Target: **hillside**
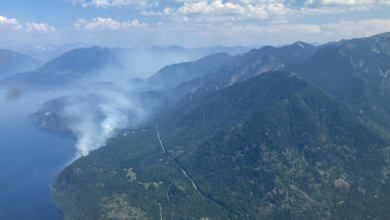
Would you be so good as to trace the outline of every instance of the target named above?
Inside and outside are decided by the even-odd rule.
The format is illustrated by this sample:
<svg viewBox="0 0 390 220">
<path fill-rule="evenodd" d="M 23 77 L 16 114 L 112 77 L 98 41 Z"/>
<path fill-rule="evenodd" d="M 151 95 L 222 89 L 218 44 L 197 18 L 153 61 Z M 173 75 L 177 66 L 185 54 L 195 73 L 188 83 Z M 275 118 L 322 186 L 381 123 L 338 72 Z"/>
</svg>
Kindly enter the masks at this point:
<svg viewBox="0 0 390 220">
<path fill-rule="evenodd" d="M 388 33 L 367 38 L 355 39 L 349 41 L 339 46 L 330 46 L 322 49 L 301 65 L 293 70 L 320 87 L 337 99 L 347 104 L 363 115 L 389 129 L 390 127 L 390 36 Z"/>
<path fill-rule="evenodd" d="M 388 181 L 390 137 L 375 125 L 345 105 L 337 101 L 317 87 L 293 73 L 287 72 L 268 72 L 191 102 L 164 120 L 159 122 L 157 113 L 156 118 L 158 125 L 153 123 L 143 129 L 124 130 L 123 134 L 110 140 L 107 146 L 77 160 L 58 175 L 52 183 L 54 203 L 63 211 L 66 220 L 75 219 L 236 219 L 367 219 L 387 219 L 390 215 L 386 204 L 390 202 L 390 189 Z"/>
<path fill-rule="evenodd" d="M 246 54 L 237 56 L 229 62 L 229 65 L 225 66 L 214 73 L 214 79 L 208 82 L 197 90 L 194 95 L 195 97 L 199 96 L 228 87 L 234 84 L 251 78 L 265 72 L 282 70 L 283 69 L 287 70 L 302 63 L 318 50 L 315 46 L 302 42 L 296 42 L 296 43 L 278 48 L 267 46 L 261 48 L 252 50 Z"/>
<path fill-rule="evenodd" d="M 231 59 L 231 55 L 224 53 L 217 53 L 205 57 L 196 61 L 169 65 L 165 67 L 151 77 L 145 80 L 139 79 L 130 81 L 129 85 L 135 88 L 136 93 L 127 92 L 126 96 L 135 98 L 147 108 L 151 108 L 155 106 L 163 105 L 164 106 L 173 104 L 184 98 L 191 91 L 204 84 L 204 79 L 208 78 L 212 73 L 227 61 Z M 60 116 L 63 109 L 70 102 L 66 102 L 66 97 L 46 101 L 38 111 L 28 116 L 28 119 L 38 128 L 46 128 L 62 132 L 67 131 Z M 70 61 L 66 63 L 74 63 L 74 66 L 69 65 L 64 67 L 64 62 L 57 62 L 53 60 L 42 67 L 37 71 L 50 72 L 50 69 L 68 69 L 69 75 L 73 75 L 72 71 L 76 71 L 82 68 L 77 68 L 77 66 L 83 67 L 84 62 L 80 64 L 80 60 L 74 62 Z M 96 89 L 100 88 L 105 89 L 115 88 L 117 85 L 111 83 L 103 84 L 105 83 L 90 85 L 90 88 Z M 90 98 L 87 102 L 92 102 Z M 75 73 L 77 78 L 79 75 Z"/>
<path fill-rule="evenodd" d="M 42 65 L 43 63 L 40 61 L 22 54 L 9 50 L 4 50 L 0 49 L 0 78 L 9 75 L 16 73 L 30 71 L 36 69 Z"/>
<path fill-rule="evenodd" d="M 163 89 L 170 88 L 178 85 L 183 82 L 187 81 L 210 74 L 217 69 L 220 64 L 229 60 L 233 57 L 226 53 L 219 53 L 215 54 L 209 55 L 203 58 L 193 62 L 188 62 L 177 64 L 168 65 L 150 77 L 142 82 L 154 88 Z"/>
<path fill-rule="evenodd" d="M 109 67 L 121 69 L 123 67 L 118 59 L 117 55 L 114 51 L 107 48 L 93 47 L 92 48 L 78 49 L 68 52 L 63 55 L 48 62 L 38 69 L 33 71 L 15 74 L 4 79 L 0 83 L 1 86 L 15 85 L 28 86 L 34 88 L 45 89 L 49 89 L 69 84 L 75 80 L 85 77 L 92 72 L 96 71 L 97 72 Z"/>
<path fill-rule="evenodd" d="M 76 49 L 85 48 L 89 47 L 88 45 L 81 43 L 76 43 L 56 45 L 52 44 L 35 44 L 37 45 L 32 44 L 10 41 L 11 42 L 6 42 L 2 44 L 0 44 L 0 48 L 15 51 L 35 58 L 40 60 L 44 62 L 48 62 L 50 60 L 62 55 L 67 52 Z"/>
<path fill-rule="evenodd" d="M 200 59 L 211 54 L 207 53 L 215 50 L 202 50 L 188 49 L 177 47 L 169 47 L 165 48 L 155 47 L 144 49 L 135 48 L 129 49 L 115 48 L 113 49 L 94 46 L 90 48 L 75 49 L 49 61 L 39 69 L 32 71 L 18 74 L 8 77 L 0 82 L 0 86 L 24 86 L 28 85 L 29 88 L 50 89 L 69 85 L 73 83 L 99 83 L 112 82 L 116 80 L 125 81 L 136 78 L 147 78 L 159 71 L 166 72 L 168 69 L 160 70 L 168 65 L 192 61 Z M 220 56 L 209 57 L 211 61 L 207 64 L 201 60 L 197 63 L 204 67 L 193 67 L 181 66 L 173 66 L 173 68 L 185 68 L 188 73 L 182 80 L 190 79 L 208 70 L 201 68 L 210 68 L 215 64 L 226 60 L 231 56 L 224 53 L 217 52 Z M 222 46 L 221 50 L 229 50 Z M 178 81 L 174 83 L 179 83 L 182 81 Z"/>
</svg>

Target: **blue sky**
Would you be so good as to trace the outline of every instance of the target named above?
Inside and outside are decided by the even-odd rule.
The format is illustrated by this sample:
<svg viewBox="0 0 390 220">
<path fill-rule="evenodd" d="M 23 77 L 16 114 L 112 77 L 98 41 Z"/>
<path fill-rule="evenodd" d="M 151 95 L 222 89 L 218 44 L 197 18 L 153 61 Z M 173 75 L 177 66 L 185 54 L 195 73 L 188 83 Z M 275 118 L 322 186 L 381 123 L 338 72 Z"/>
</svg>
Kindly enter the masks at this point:
<svg viewBox="0 0 390 220">
<path fill-rule="evenodd" d="M 37 44 L 57 44 L 79 42 L 113 47 L 118 46 L 126 47 L 175 44 L 187 47 L 222 45 L 234 46 L 239 45 L 263 45 L 267 44 L 276 45 L 291 43 L 298 40 L 321 43 L 346 38 L 363 37 L 390 31 L 390 0 L 232 0 L 226 1 L 214 0 L 210 1 L 194 0 L 167 0 L 163 1 L 149 0 L 0 0 L 0 41 L 18 41 Z"/>
</svg>

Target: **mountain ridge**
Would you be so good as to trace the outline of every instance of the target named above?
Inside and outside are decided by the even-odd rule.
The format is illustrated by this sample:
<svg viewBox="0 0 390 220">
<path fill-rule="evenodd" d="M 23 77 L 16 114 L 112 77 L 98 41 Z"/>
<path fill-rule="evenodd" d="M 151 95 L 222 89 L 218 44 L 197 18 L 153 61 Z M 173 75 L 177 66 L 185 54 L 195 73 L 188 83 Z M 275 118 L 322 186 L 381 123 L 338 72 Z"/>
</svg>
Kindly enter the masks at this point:
<svg viewBox="0 0 390 220">
<path fill-rule="evenodd" d="M 390 200 L 386 193 L 390 188 L 382 169 L 389 169 L 387 149 L 390 137 L 354 111 L 298 75 L 290 72 L 267 72 L 219 91 L 209 94 L 202 99 L 195 100 L 162 121 L 157 121 L 159 136 L 167 151 L 185 170 L 206 198 L 198 194 L 190 182 L 185 183 L 185 177 L 179 168 L 164 155 L 159 144 L 154 124 L 135 130 L 123 130 L 124 134 L 110 140 L 107 146 L 78 160 L 60 173 L 52 183 L 54 201 L 64 212 L 66 219 L 76 219 L 80 216 L 91 219 L 107 216 L 110 211 L 119 213 L 129 209 L 140 209 L 147 216 L 159 217 L 158 203 L 169 219 L 196 219 L 204 217 L 231 219 L 319 219 L 341 219 L 358 217 L 377 216 L 379 212 L 384 216 L 390 215 L 383 204 Z M 89 210 L 82 210 L 74 198 L 85 198 L 89 201 Z M 88 184 L 92 177 L 101 185 L 81 191 L 80 186 Z M 137 181 L 129 179 L 123 169 L 131 166 Z M 121 201 L 121 205 L 114 210 L 110 208 L 114 201 Z M 225 210 L 231 210 L 238 215 L 234 218 Z M 207 202 L 208 197 L 223 207 Z M 120 200 L 111 200 L 113 195 L 121 196 Z M 150 187 L 137 187 L 149 182 Z M 371 184 L 384 186 L 380 190 Z M 377 171 L 371 172 L 374 166 Z"/>
<path fill-rule="evenodd" d="M 35 69 L 44 64 L 40 61 L 28 56 L 14 51 L 8 50 L 0 49 L 0 77 L 8 76 L 9 75 L 20 72 L 24 72 Z"/>
</svg>

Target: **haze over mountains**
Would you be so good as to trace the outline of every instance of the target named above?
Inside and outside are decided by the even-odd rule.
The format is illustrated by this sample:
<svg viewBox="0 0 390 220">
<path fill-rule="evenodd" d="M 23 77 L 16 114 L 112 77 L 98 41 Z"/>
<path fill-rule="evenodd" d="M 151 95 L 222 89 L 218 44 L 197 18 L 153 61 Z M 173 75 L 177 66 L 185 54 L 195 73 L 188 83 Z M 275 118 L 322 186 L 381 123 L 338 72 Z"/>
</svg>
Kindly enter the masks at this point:
<svg viewBox="0 0 390 220">
<path fill-rule="evenodd" d="M 7 89 L 19 86 L 30 86 L 32 92 L 53 93 L 55 98 L 44 103 L 41 109 L 27 117 L 39 128 L 71 133 L 77 137 L 77 159 L 60 173 L 51 184 L 53 201 L 63 213 L 66 220 L 95 219 L 389 219 L 390 183 L 389 179 L 390 161 L 390 32 L 370 37 L 347 40 L 316 46 L 299 41 L 293 44 L 280 47 L 267 46 L 247 51 L 241 48 L 186 49 L 174 46 L 165 48 L 153 47 L 146 50 L 93 47 L 73 50 L 50 61 L 33 71 L 14 74 L 0 82 L 1 87 Z"/>
<path fill-rule="evenodd" d="M 208 55 L 215 53 L 226 52 L 234 54 L 247 52 L 250 49 L 242 47 L 222 47 L 204 48 L 188 49 L 176 46 L 162 47 L 154 46 L 148 49 L 142 49 L 136 48 L 128 49 L 116 48 L 112 49 L 95 46 L 94 47 L 72 50 L 56 58 L 51 60 L 41 67 L 33 71 L 16 74 L 0 82 L 3 86 L 8 85 L 15 86 L 26 86 L 34 88 L 43 89 L 65 86 L 72 82 L 78 81 L 88 78 L 92 82 L 97 79 L 103 81 L 113 81 L 117 78 L 128 77 L 123 80 L 128 80 L 136 78 L 145 78 L 156 72 L 163 67 L 170 64 L 196 60 Z M 101 72 L 110 72 L 111 75 L 107 74 L 102 76 Z"/>
<path fill-rule="evenodd" d="M 12 42 L 4 42 L 0 44 L 0 48 L 14 51 L 23 54 L 33 57 L 44 62 L 46 62 L 63 54 L 71 50 L 90 47 L 86 44 L 82 43 L 67 44 L 57 45 L 50 44 L 36 45 L 25 43 L 18 42 L 14 42 L 10 41 Z"/>
<path fill-rule="evenodd" d="M 22 72 L 30 71 L 35 69 L 39 67 L 44 63 L 40 61 L 33 58 L 13 51 L 7 50 L 1 50 L 0 48 L 0 78 L 2 78 L 9 75 Z"/>
</svg>

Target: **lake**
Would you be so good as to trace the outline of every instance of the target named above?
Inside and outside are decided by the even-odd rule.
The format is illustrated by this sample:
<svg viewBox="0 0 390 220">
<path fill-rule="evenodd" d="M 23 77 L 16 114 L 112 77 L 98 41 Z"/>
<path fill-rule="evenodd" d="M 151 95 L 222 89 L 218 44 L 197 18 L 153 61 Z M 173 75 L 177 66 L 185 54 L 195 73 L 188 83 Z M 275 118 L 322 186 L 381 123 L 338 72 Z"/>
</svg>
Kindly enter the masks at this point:
<svg viewBox="0 0 390 220">
<path fill-rule="evenodd" d="M 64 218 L 51 201 L 49 185 L 51 181 L 73 158 L 75 154 L 74 146 L 75 140 L 50 133 L 43 132 L 37 129 L 26 120 L 24 118 L 26 112 L 22 111 L 18 114 L 12 114 L 12 109 L 5 110 L 4 104 L 0 110 L 0 212 L 0 220 L 60 220 Z M 8 118 L 7 114 L 11 115 Z"/>
</svg>

